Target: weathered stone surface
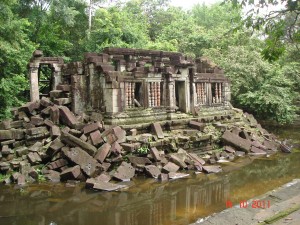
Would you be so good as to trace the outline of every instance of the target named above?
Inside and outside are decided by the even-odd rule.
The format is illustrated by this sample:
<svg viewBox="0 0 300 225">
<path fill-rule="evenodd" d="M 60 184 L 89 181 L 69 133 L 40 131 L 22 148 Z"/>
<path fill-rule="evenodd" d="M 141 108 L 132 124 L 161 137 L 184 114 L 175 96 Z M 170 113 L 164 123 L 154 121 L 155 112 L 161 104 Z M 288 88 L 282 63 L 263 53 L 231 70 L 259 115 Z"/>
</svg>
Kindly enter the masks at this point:
<svg viewBox="0 0 300 225">
<path fill-rule="evenodd" d="M 168 174 L 164 173 L 161 173 L 158 177 L 159 180 L 163 182 L 166 181 L 170 180 L 169 179 L 169 178 Z"/>
<path fill-rule="evenodd" d="M 148 159 L 149 158 L 144 157 L 128 156 L 129 161 L 134 165 L 145 165 L 153 163 Z"/>
<path fill-rule="evenodd" d="M 159 152 L 156 147 L 152 147 L 151 149 L 150 147 L 150 152 L 153 157 L 155 161 L 161 161 L 161 158 Z"/>
<path fill-rule="evenodd" d="M 205 172 L 210 173 L 217 173 L 222 171 L 221 167 L 219 166 L 204 166 L 202 167 Z"/>
<path fill-rule="evenodd" d="M 160 124 L 156 122 L 157 123 L 153 123 L 152 125 L 152 128 L 154 132 L 159 139 L 163 139 L 164 137 L 164 135 Z"/>
<path fill-rule="evenodd" d="M 151 177 L 157 179 L 158 177 L 161 173 L 161 172 L 158 167 L 157 167 L 153 165 L 147 165 L 149 166 L 145 166 L 145 170 L 146 174 L 147 174 Z"/>
<path fill-rule="evenodd" d="M 88 134 L 92 132 L 97 130 L 101 130 L 102 128 L 102 124 L 100 122 L 96 122 L 94 123 L 88 124 L 84 126 L 83 130 L 84 134 Z"/>
<path fill-rule="evenodd" d="M 235 149 L 230 146 L 225 146 L 225 151 L 231 153 L 235 153 Z"/>
<path fill-rule="evenodd" d="M 44 135 L 48 133 L 48 131 L 47 127 L 41 126 L 43 127 L 37 127 L 29 129 L 26 131 L 28 135 L 34 136 L 37 135 Z"/>
<path fill-rule="evenodd" d="M 26 183 L 26 177 L 25 176 L 21 174 L 22 175 L 18 176 L 17 180 L 17 184 L 21 186 L 24 186 Z"/>
<path fill-rule="evenodd" d="M 60 128 L 57 126 L 55 125 L 51 127 L 50 130 L 50 134 L 53 139 L 54 139 L 60 136 L 61 134 Z"/>
<path fill-rule="evenodd" d="M 97 151 L 97 148 L 90 144 L 81 140 L 81 139 L 74 136 L 66 132 L 62 131 L 61 138 L 62 141 L 74 147 L 78 146 L 82 148 L 84 150 L 89 154 L 93 156 Z"/>
<path fill-rule="evenodd" d="M 140 143 L 121 143 L 122 148 L 126 151 L 129 152 L 133 152 L 138 149 L 141 145 Z"/>
<path fill-rule="evenodd" d="M 45 125 L 51 128 L 53 125 L 54 127 L 54 124 L 51 120 L 47 119 L 45 119 L 44 122 Z"/>
<path fill-rule="evenodd" d="M 49 108 L 50 120 L 55 124 L 59 124 L 60 113 L 59 108 L 55 105 Z"/>
<path fill-rule="evenodd" d="M 133 176 L 134 178 L 135 173 L 135 169 L 133 168 L 131 164 L 125 162 L 121 162 L 123 163 L 118 167 L 116 171 L 113 175 L 113 177 L 119 180 L 124 181 L 129 181 Z"/>
<path fill-rule="evenodd" d="M 256 140 L 252 142 L 252 146 L 254 146 L 263 150 L 267 150 L 267 149 L 264 145 L 259 142 L 259 141 Z"/>
<path fill-rule="evenodd" d="M 13 134 L 12 130 L 0 130 L 0 140 L 6 140 L 13 139 Z"/>
<path fill-rule="evenodd" d="M 68 107 L 62 106 L 59 107 L 60 117 L 60 121 L 64 124 L 72 128 L 76 128 L 75 127 L 78 123 L 78 121 L 74 114 L 70 111 Z"/>
<path fill-rule="evenodd" d="M 48 170 L 46 174 L 44 175 L 46 180 L 57 183 L 58 182 L 60 181 L 60 173 L 56 171 L 52 170 Z M 66 178 L 68 177 L 66 176 L 65 176 Z"/>
<path fill-rule="evenodd" d="M 18 157 L 20 157 L 27 154 L 28 152 L 28 148 L 24 146 L 23 147 L 17 148 L 15 151 Z"/>
<path fill-rule="evenodd" d="M 22 108 L 21 106 L 19 110 L 24 111 L 28 113 L 32 113 L 34 110 L 39 108 L 40 106 L 39 102 L 37 101 L 33 101 L 35 102 L 29 102 L 22 106 Z"/>
<path fill-rule="evenodd" d="M 233 146 L 234 147 L 246 152 L 250 152 L 249 151 L 251 147 L 251 142 L 248 140 L 242 138 L 237 135 L 234 134 L 228 131 L 225 131 L 222 137 L 223 142 L 227 143 L 228 144 Z"/>
<path fill-rule="evenodd" d="M 36 152 L 40 150 L 41 147 L 42 149 L 43 144 L 40 142 L 35 142 L 34 145 L 31 146 L 27 149 L 31 152 Z"/>
<path fill-rule="evenodd" d="M 94 184 L 93 189 L 104 191 L 113 191 L 117 190 L 128 187 L 125 185 L 116 184 L 107 182 L 98 181 Z"/>
<path fill-rule="evenodd" d="M 27 155 L 28 161 L 29 161 L 31 165 L 35 165 L 41 163 L 42 161 L 42 160 L 40 156 L 37 152 L 31 152 Z"/>
<path fill-rule="evenodd" d="M 169 179 L 175 179 L 184 178 L 189 176 L 189 174 L 181 173 L 170 172 L 168 175 L 169 177 Z"/>
<path fill-rule="evenodd" d="M 106 158 L 110 152 L 111 146 L 110 144 L 106 143 L 102 145 L 98 150 L 98 151 L 94 157 L 97 160 L 102 163 L 103 163 Z"/>
<path fill-rule="evenodd" d="M 75 165 L 77 166 L 71 167 L 63 171 L 60 175 L 61 180 L 63 181 L 72 180 L 82 180 L 84 177 L 82 173 L 79 165 Z"/>
<path fill-rule="evenodd" d="M 130 136 L 136 136 L 137 134 L 137 129 L 131 129 L 130 132 Z"/>
<path fill-rule="evenodd" d="M 65 146 L 64 143 L 62 143 L 60 139 L 58 139 L 58 138 L 54 140 L 49 147 L 46 152 L 47 155 L 52 156 L 56 154 L 57 152 L 61 150 L 61 148 Z"/>
<path fill-rule="evenodd" d="M 194 153 L 188 153 L 188 156 L 196 163 L 200 163 L 198 164 L 204 165 L 205 163 L 205 162 L 202 158 L 198 157 L 198 155 Z"/>
<path fill-rule="evenodd" d="M 8 145 L 4 145 L 2 148 L 1 152 L 3 156 L 7 156 L 7 155 L 11 154 L 11 147 L 10 149 Z"/>
<path fill-rule="evenodd" d="M 45 107 L 52 106 L 53 104 L 50 100 L 49 98 L 43 97 L 42 98 L 40 101 L 40 105 L 44 106 Z"/>
<path fill-rule="evenodd" d="M 265 151 L 254 146 L 252 146 L 250 151 L 254 153 L 261 154 L 266 154 L 266 152 Z"/>
<path fill-rule="evenodd" d="M 49 163 L 47 167 L 52 170 L 55 170 L 65 166 L 69 164 L 68 163 L 65 159 L 61 158 L 59 159 L 54 161 L 50 163 Z"/>
<path fill-rule="evenodd" d="M 270 141 L 266 140 L 264 140 L 263 144 L 267 149 L 275 151 L 276 149 L 277 151 L 277 147 L 275 143 L 275 142 Z"/>
<path fill-rule="evenodd" d="M 173 154 L 171 154 L 170 157 L 170 161 L 171 161 L 180 167 L 184 169 L 188 168 L 187 167 L 186 163 L 185 163 L 183 158 L 181 157 L 180 156 L 177 152 L 177 154 L 175 153 Z"/>
<path fill-rule="evenodd" d="M 239 151 L 237 151 L 236 150 L 235 155 L 241 157 L 245 156 L 245 152 Z"/>
<path fill-rule="evenodd" d="M 112 127 L 113 132 L 117 139 L 117 142 L 120 143 L 124 143 L 126 140 L 126 131 L 121 128 L 122 127 L 117 126 L 113 128 Z"/>
<path fill-rule="evenodd" d="M 71 85 L 63 84 L 59 84 L 61 85 L 57 85 L 57 89 L 62 91 L 65 92 L 70 92 L 71 90 Z"/>
<path fill-rule="evenodd" d="M 167 173 L 172 172 L 176 172 L 178 171 L 180 167 L 177 165 L 171 162 L 169 162 L 162 168 L 162 172 L 163 171 Z"/>
<path fill-rule="evenodd" d="M 10 168 L 10 164 L 7 162 L 0 162 L 0 170 L 3 172 L 5 172 L 9 170 Z"/>
<path fill-rule="evenodd" d="M 71 150 L 69 151 L 65 151 L 63 150 L 64 155 L 71 161 L 79 165 L 82 170 L 87 176 L 92 177 L 95 175 L 96 171 L 100 165 L 97 162 L 97 161 L 86 152 L 80 148 L 78 147 L 74 147 L 76 148 L 71 148 Z"/>
<path fill-rule="evenodd" d="M 33 168 L 31 168 L 28 174 L 29 176 L 35 180 L 38 180 L 39 175 L 37 171 Z"/>
<path fill-rule="evenodd" d="M 90 133 L 90 137 L 93 144 L 94 145 L 96 146 L 104 142 L 104 141 L 101 136 L 101 134 L 99 130 L 97 130 L 95 131 Z"/>
<path fill-rule="evenodd" d="M 66 105 L 71 103 L 72 102 L 71 98 L 58 98 L 54 100 L 54 103 L 57 105 Z"/>
<path fill-rule="evenodd" d="M 114 142 L 111 146 L 111 152 L 115 154 L 116 155 L 117 155 L 121 154 L 122 150 L 122 147 L 121 146 L 118 142 Z"/>
<path fill-rule="evenodd" d="M 36 126 L 40 126 L 44 124 L 44 119 L 41 117 L 37 115 L 38 116 L 32 116 L 30 120 L 31 124 L 35 125 Z"/>
<path fill-rule="evenodd" d="M 9 120 L 5 120 L 1 122 L 0 123 L 0 130 L 7 130 L 11 129 L 11 121 Z"/>
<path fill-rule="evenodd" d="M 190 121 L 189 124 L 190 127 L 194 129 L 196 129 L 200 131 L 203 131 L 205 126 L 205 124 L 203 123 L 198 122 L 194 121 Z"/>
</svg>

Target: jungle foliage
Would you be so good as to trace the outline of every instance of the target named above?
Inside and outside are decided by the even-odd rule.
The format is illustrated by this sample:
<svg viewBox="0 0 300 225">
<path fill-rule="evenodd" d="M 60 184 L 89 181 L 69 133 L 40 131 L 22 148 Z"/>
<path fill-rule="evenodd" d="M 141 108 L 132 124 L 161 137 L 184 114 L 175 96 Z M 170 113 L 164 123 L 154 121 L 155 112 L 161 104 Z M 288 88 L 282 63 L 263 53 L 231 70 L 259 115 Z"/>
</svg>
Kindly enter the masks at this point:
<svg viewBox="0 0 300 225">
<path fill-rule="evenodd" d="M 299 84 L 300 78 L 300 57 L 297 44 L 299 33 L 299 19 L 295 11 L 272 21 L 272 29 L 265 30 L 263 24 L 255 27 L 255 21 L 251 21 L 253 26 L 245 24 L 242 7 L 229 0 L 225 3 L 208 6 L 198 4 L 188 11 L 170 5 L 168 0 L 92 1 L 91 15 L 92 23 L 89 28 L 89 6 L 85 0 L 1 0 L 0 6 L 0 118 L 8 117 L 10 108 L 28 99 L 27 64 L 34 49 L 41 49 L 45 56 L 63 56 L 66 61 L 73 60 L 80 60 L 84 52 L 99 51 L 108 46 L 121 47 L 155 49 L 183 52 L 188 55 L 198 57 L 205 55 L 209 57 L 223 68 L 232 81 L 233 105 L 239 107 L 264 119 L 272 119 L 281 123 L 291 122 L 295 114 L 294 102 L 300 90 Z M 287 24 L 291 25 L 292 39 L 287 37 Z M 272 19 L 266 18 L 267 22 L 271 23 Z M 107 2 L 113 2 L 108 7 Z"/>
</svg>

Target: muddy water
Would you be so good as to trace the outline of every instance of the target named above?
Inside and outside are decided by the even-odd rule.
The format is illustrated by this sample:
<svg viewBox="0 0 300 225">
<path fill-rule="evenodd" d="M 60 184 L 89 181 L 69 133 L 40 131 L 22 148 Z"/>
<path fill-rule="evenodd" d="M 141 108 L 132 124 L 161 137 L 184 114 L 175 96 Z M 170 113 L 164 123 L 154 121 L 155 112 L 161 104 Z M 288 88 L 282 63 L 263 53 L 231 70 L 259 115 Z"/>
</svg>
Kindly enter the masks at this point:
<svg viewBox="0 0 300 225">
<path fill-rule="evenodd" d="M 97 192 L 86 190 L 80 185 L 68 186 L 61 184 L 52 185 L 48 184 L 31 185 L 22 189 L 12 186 L 0 186 L 0 224 L 42 225 L 73 225 L 77 224 L 104 225 L 183 225 L 195 222 L 199 217 L 203 217 L 222 210 L 226 208 L 226 201 L 230 201 L 234 204 L 238 204 L 242 200 L 250 199 L 262 194 L 296 178 L 300 178 L 300 151 L 288 155 L 278 154 L 268 158 L 259 158 L 255 159 L 246 157 L 224 166 L 224 172 L 217 174 L 206 175 L 202 174 L 191 174 L 189 178 L 166 183 L 160 183 L 150 179 L 140 178 L 133 181 L 130 188 L 121 192 Z M 278 131 L 280 136 L 292 138 L 296 141 L 300 141 L 300 128 L 286 130 L 282 129 Z"/>
</svg>

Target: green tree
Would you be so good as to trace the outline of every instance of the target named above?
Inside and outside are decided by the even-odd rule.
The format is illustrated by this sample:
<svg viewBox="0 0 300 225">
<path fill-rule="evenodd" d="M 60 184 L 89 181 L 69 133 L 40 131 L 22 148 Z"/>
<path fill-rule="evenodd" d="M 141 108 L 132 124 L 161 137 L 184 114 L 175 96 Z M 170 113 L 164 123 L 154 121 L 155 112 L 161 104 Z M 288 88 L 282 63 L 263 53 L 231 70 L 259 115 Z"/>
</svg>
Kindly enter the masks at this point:
<svg viewBox="0 0 300 225">
<path fill-rule="evenodd" d="M 28 82 L 26 78 L 27 70 L 26 66 L 36 45 L 29 40 L 27 33 L 27 30 L 29 26 L 29 22 L 25 19 L 18 18 L 18 15 L 14 14 L 12 9 L 16 6 L 17 2 L 15 1 L 0 1 L 0 100 L 1 104 L 0 109 L 0 118 L 8 117 L 10 114 L 10 108 L 21 104 L 24 99 L 24 92 L 28 87 Z"/>
</svg>

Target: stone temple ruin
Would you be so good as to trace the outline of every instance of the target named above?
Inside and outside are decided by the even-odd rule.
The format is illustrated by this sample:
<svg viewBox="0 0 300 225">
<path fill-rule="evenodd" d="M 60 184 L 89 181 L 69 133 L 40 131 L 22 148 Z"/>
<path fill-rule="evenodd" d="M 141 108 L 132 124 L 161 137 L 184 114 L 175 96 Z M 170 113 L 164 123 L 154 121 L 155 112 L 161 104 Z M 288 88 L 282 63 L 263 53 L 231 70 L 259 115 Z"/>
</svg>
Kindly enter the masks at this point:
<svg viewBox="0 0 300 225">
<path fill-rule="evenodd" d="M 42 52 L 38 50 L 34 52 L 29 64 L 30 86 L 31 101 L 35 101 L 46 95 L 50 95 L 55 104 L 68 106 L 77 115 L 89 112 L 97 112 L 102 114 L 105 124 L 132 125 L 150 122 L 196 117 L 200 118 L 205 122 L 232 116 L 230 101 L 230 83 L 221 69 L 205 58 L 192 59 L 180 53 L 138 49 L 116 48 L 107 48 L 101 53 L 85 53 L 83 61 L 79 62 L 64 63 L 63 59 L 59 57 L 44 57 Z M 48 80 L 41 80 L 41 70 L 43 66 L 47 66 L 52 70 Z M 48 83 L 46 92 L 42 93 L 40 86 L 44 83 Z"/>
<path fill-rule="evenodd" d="M 29 65 L 31 101 L 17 108 L 12 109 L 12 118 L 0 122 L 0 173 L 6 176 L 4 183 L 16 182 L 20 185 L 39 180 L 40 174 L 47 180 L 55 182 L 73 180 L 85 181 L 87 188 L 109 191 L 124 188 L 116 181 L 129 181 L 135 176 L 143 174 L 162 181 L 190 176 L 179 172 L 188 170 L 203 171 L 207 173 L 213 173 L 222 171 L 220 166 L 214 164 L 223 160 L 231 161 L 246 154 L 255 156 L 275 153 L 279 145 L 275 137 L 260 126 L 253 116 L 231 106 L 230 101 L 230 82 L 224 75 L 223 71 L 205 59 L 192 59 L 184 56 L 180 53 L 135 49 L 107 48 L 101 53 L 86 53 L 83 61 L 65 64 L 63 58 L 53 57 L 44 57 L 40 50 L 35 51 Z"/>
</svg>

